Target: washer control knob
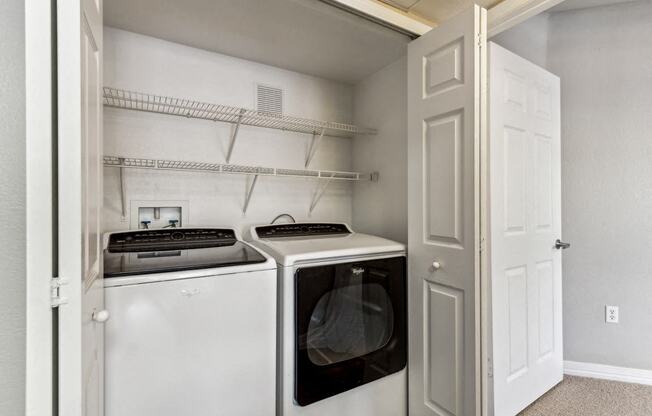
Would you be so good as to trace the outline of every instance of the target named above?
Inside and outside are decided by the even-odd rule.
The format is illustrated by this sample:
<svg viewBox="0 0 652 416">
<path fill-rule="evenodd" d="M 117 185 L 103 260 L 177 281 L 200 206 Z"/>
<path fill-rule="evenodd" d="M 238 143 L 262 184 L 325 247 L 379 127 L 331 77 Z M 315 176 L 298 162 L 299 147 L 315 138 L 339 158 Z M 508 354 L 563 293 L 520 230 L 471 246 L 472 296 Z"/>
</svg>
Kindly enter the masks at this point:
<svg viewBox="0 0 652 416">
<path fill-rule="evenodd" d="M 106 322 L 109 318 L 110 317 L 110 313 L 106 310 L 100 310 L 102 311 L 97 311 L 93 312 L 92 318 L 95 322 L 102 323 Z"/>
<path fill-rule="evenodd" d="M 442 267 L 440 262 L 438 261 L 434 261 L 432 264 L 432 268 L 435 270 L 439 270 Z"/>
</svg>

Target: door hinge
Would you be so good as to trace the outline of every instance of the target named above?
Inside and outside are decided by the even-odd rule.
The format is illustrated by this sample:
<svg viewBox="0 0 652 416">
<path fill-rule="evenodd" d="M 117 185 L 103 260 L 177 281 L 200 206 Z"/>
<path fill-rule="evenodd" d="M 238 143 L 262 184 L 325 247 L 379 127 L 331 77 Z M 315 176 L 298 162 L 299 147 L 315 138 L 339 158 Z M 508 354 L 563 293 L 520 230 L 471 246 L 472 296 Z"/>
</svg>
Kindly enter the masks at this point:
<svg viewBox="0 0 652 416">
<path fill-rule="evenodd" d="M 481 47 L 484 45 L 485 41 L 485 35 L 482 33 L 478 33 L 476 36 L 477 40 L 477 44 L 480 48 Z"/>
<path fill-rule="evenodd" d="M 54 308 L 67 304 L 68 302 L 67 298 L 61 295 L 61 287 L 68 284 L 68 280 L 63 278 L 52 278 L 50 282 L 51 298 L 51 307 Z"/>
<path fill-rule="evenodd" d="M 493 378 L 494 374 L 493 363 L 491 358 L 487 358 L 487 375 L 489 378 Z"/>
</svg>

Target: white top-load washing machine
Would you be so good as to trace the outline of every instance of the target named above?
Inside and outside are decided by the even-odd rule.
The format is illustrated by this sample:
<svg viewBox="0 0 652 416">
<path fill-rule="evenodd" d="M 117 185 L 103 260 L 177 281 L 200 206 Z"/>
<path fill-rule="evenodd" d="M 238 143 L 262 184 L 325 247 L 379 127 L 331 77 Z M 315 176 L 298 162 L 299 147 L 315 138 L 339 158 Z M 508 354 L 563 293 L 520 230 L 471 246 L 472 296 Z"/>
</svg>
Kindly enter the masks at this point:
<svg viewBox="0 0 652 416">
<path fill-rule="evenodd" d="M 407 386 L 406 375 L 407 341 L 406 298 L 406 255 L 404 245 L 383 238 L 353 232 L 347 225 L 336 223 L 297 223 L 259 226 L 251 228 L 251 243 L 277 260 L 279 273 L 279 347 L 278 414 L 284 416 L 401 416 L 407 414 Z"/>
<path fill-rule="evenodd" d="M 276 262 L 241 240 L 233 229 L 207 228 L 181 228 L 177 229 L 145 230 L 113 233 L 108 236 L 104 259 L 106 309 L 112 314 L 106 324 L 105 341 L 105 416 L 271 416 L 275 415 L 276 345 Z"/>
</svg>

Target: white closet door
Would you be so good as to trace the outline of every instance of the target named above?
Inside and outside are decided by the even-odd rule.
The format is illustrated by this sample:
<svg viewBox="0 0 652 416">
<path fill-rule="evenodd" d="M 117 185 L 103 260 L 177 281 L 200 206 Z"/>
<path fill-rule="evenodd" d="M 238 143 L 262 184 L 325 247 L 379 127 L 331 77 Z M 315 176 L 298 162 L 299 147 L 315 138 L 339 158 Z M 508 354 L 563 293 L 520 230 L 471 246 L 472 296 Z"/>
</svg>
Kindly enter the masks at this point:
<svg viewBox="0 0 652 416">
<path fill-rule="evenodd" d="M 409 266 L 409 410 L 410 416 L 435 415 L 479 415 L 480 399 L 479 275 L 480 153 L 482 118 L 481 94 L 486 66 L 485 54 L 486 10 L 474 5 L 468 10 L 427 33 L 409 45 L 408 62 Z"/>
<path fill-rule="evenodd" d="M 495 416 L 514 416 L 562 380 L 563 365 L 562 346 L 561 250 L 555 247 L 556 240 L 561 237 L 560 130 L 560 82 L 558 77 L 491 42 L 489 46 L 490 62 L 490 152 L 492 316 L 494 404 Z"/>
<path fill-rule="evenodd" d="M 103 308 L 101 213 L 103 197 L 102 182 L 102 55 L 103 29 L 101 0 L 70 0 L 57 3 L 58 61 L 58 108 L 59 132 L 58 136 L 59 182 L 58 190 L 59 202 L 59 275 L 68 282 L 61 290 L 68 303 L 59 306 L 59 414 L 69 416 L 103 416 L 103 322 L 107 316 Z"/>
</svg>

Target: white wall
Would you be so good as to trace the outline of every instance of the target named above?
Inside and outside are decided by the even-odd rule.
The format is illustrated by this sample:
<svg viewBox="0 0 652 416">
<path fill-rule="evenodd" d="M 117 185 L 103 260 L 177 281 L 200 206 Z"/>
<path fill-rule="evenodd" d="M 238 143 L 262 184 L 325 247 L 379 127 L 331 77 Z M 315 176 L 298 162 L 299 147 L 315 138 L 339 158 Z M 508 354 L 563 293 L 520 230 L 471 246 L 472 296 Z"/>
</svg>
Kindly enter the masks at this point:
<svg viewBox="0 0 652 416">
<path fill-rule="evenodd" d="M 564 256 L 564 314 L 565 359 L 652 370 L 652 40 L 652 1 L 631 3 L 551 14 L 548 63 L 552 71 L 561 77 L 562 111 L 563 237 L 574 245 Z M 620 325 L 604 324 L 604 306 L 620 305 Z"/>
<path fill-rule="evenodd" d="M 361 171 L 379 171 L 380 175 L 377 183 L 363 182 L 355 184 L 353 196 L 353 221 L 356 231 L 378 235 L 407 244 L 407 62 L 404 57 L 371 75 L 356 85 L 354 103 L 354 116 L 356 124 L 375 126 L 378 130 L 378 136 L 360 136 L 355 139 L 353 146 L 354 169 Z"/>
<path fill-rule="evenodd" d="M 25 261 L 25 63 L 25 50 L 24 33 L 25 29 L 24 2 L 17 0 L 3 0 L 0 4 L 0 141 L 2 148 L 0 152 L 0 212 L 2 216 L 2 233 L 0 233 L 0 270 L 0 415 L 23 415 L 25 407 L 25 280 L 26 276 Z"/>
<path fill-rule="evenodd" d="M 255 108 L 255 83 L 261 83 L 282 88 L 284 92 L 284 112 L 291 115 L 334 121 L 352 122 L 353 86 L 322 79 L 110 28 L 105 28 L 105 50 L 104 79 L 107 86 L 236 106 Z M 352 222 L 352 185 L 348 183 L 332 183 L 309 219 L 308 210 L 317 185 L 314 180 L 287 178 L 260 178 L 246 216 L 242 214 L 247 176 L 126 170 L 127 195 L 129 200 L 189 200 L 189 225 L 229 225 L 243 228 L 252 223 L 266 223 L 279 213 L 288 212 L 299 220 Z M 105 155 L 140 157 L 225 163 L 225 155 L 232 128 L 229 124 L 106 108 L 104 123 Z M 231 163 L 274 167 L 303 168 L 311 135 L 241 126 Z M 351 170 L 352 139 L 325 137 L 310 168 L 340 170 Z M 119 178 L 117 169 L 105 168 L 105 205 L 104 228 L 108 231 L 127 229 L 129 224 L 120 219 Z"/>
</svg>

